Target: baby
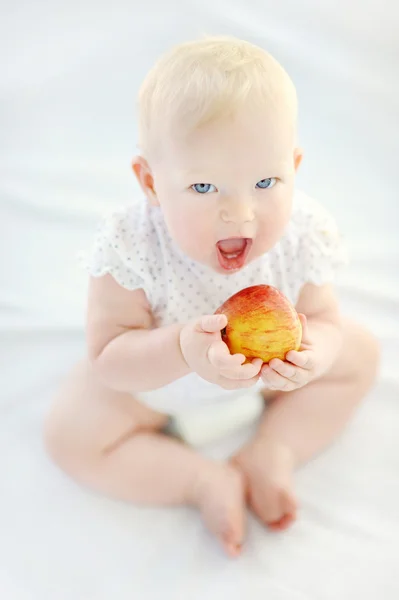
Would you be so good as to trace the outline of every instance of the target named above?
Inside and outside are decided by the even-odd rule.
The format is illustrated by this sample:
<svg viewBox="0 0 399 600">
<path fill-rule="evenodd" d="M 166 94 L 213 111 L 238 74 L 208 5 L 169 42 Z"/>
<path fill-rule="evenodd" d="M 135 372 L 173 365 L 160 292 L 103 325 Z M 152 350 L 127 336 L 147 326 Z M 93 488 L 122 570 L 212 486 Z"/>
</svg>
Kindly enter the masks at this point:
<svg viewBox="0 0 399 600">
<path fill-rule="evenodd" d="M 345 259 L 333 218 L 315 201 L 294 189 L 295 174 L 302 160 L 302 151 L 296 144 L 297 99 L 293 83 L 279 63 L 260 47 L 234 38 L 215 37 L 178 45 L 162 58 L 146 77 L 139 95 L 139 154 L 131 165 L 146 198 L 112 215 L 102 226 L 89 261 L 90 282 L 87 321 L 88 358 L 74 369 L 49 415 L 45 433 L 47 449 L 56 462 L 76 480 L 114 498 L 151 505 L 193 505 L 199 508 L 204 522 L 230 556 L 239 555 L 245 536 L 245 504 L 271 529 L 283 530 L 296 519 L 297 503 L 293 488 L 293 470 L 319 453 L 340 432 L 374 380 L 378 362 L 378 343 L 367 330 L 341 317 L 332 283 L 335 271 Z M 289 352 L 284 361 L 276 359 L 265 365 L 258 359 L 246 364 L 243 354 L 232 355 L 220 337 L 227 318 L 213 313 L 229 296 L 248 285 L 265 283 L 275 286 L 289 298 L 301 315 L 303 338 L 300 350 Z M 166 434 L 167 420 L 206 405 L 229 402 L 241 389 L 257 386 L 268 403 L 254 438 L 227 462 L 212 461 L 184 443 Z"/>
</svg>

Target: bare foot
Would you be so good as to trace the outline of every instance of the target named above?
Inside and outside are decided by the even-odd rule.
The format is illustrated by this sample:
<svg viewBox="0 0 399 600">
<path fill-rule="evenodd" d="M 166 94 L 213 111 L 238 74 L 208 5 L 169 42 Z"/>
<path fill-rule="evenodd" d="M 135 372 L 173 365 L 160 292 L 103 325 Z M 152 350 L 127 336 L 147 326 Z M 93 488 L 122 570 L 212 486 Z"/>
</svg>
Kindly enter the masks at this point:
<svg viewBox="0 0 399 600">
<path fill-rule="evenodd" d="M 259 438 L 243 448 L 233 459 L 232 463 L 239 467 L 246 479 L 248 491 L 248 500 L 252 509 L 261 521 L 273 530 L 280 531 L 289 527 L 296 518 L 297 505 L 292 486 L 293 456 L 287 447 Z"/>
<path fill-rule="evenodd" d="M 196 502 L 201 512 L 205 524 L 210 531 L 218 538 L 227 554 L 232 557 L 238 556 L 241 552 L 244 535 L 245 523 L 245 500 L 243 478 L 239 470 L 230 465 L 217 464 L 203 473 L 197 484 L 195 494 Z"/>
</svg>

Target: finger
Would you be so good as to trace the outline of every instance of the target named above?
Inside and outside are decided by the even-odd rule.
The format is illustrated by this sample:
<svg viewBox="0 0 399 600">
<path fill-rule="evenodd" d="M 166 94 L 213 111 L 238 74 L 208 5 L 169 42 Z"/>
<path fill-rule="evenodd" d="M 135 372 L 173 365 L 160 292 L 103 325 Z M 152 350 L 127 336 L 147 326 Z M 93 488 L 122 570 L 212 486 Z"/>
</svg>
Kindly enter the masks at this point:
<svg viewBox="0 0 399 600">
<path fill-rule="evenodd" d="M 264 365 L 261 372 L 261 377 L 263 381 L 270 389 L 274 389 L 284 391 L 290 391 L 296 387 L 295 383 L 284 377 L 275 371 L 268 365 Z"/>
<path fill-rule="evenodd" d="M 254 358 L 256 359 L 252 359 L 251 362 L 254 366 L 255 365 L 258 370 L 259 373 L 261 369 L 264 363 L 263 363 L 262 359 L 258 358 Z"/>
<path fill-rule="evenodd" d="M 227 317 L 221 313 L 216 315 L 210 315 L 202 316 L 198 321 L 196 325 L 196 330 L 202 333 L 216 333 L 222 330 L 227 324 Z"/>
<path fill-rule="evenodd" d="M 304 344 L 308 344 L 312 342 L 309 338 L 309 332 L 308 321 L 306 315 L 302 313 L 298 314 L 301 323 L 302 331 L 302 336 L 301 343 Z"/>
<path fill-rule="evenodd" d="M 250 379 L 244 380 L 240 380 L 238 381 L 240 389 L 249 388 L 257 384 L 259 380 L 259 374 L 254 377 Z"/>
<path fill-rule="evenodd" d="M 290 351 L 286 356 L 286 360 L 293 364 L 306 370 L 312 370 L 314 367 L 314 362 L 313 353 L 309 351 L 299 351 L 301 352 L 294 351 Z"/>
<path fill-rule="evenodd" d="M 275 371 L 281 375 L 285 377 L 290 379 L 295 376 L 296 370 L 295 366 L 289 363 L 279 359 L 275 358 L 269 362 L 269 366 Z"/>
<path fill-rule="evenodd" d="M 302 369 L 298 368 L 287 362 L 283 361 L 279 359 L 272 359 L 269 363 L 270 368 L 272 369 L 282 376 L 296 383 L 302 383 L 305 378 L 305 373 Z"/>
<path fill-rule="evenodd" d="M 240 380 L 238 379 L 247 380 L 259 375 L 261 367 L 258 363 L 248 363 L 241 365 L 234 368 L 221 369 L 220 374 L 225 377 L 231 379 Z"/>
<path fill-rule="evenodd" d="M 221 339 L 212 343 L 209 348 L 208 353 L 208 359 L 211 364 L 217 369 L 228 368 L 233 368 L 242 365 L 245 361 L 245 356 L 241 354 L 237 354 L 231 355 L 227 346 Z"/>
<path fill-rule="evenodd" d="M 254 377 L 250 379 L 242 380 L 236 380 L 228 378 L 221 376 L 219 382 L 219 384 L 223 389 L 230 390 L 249 388 L 255 385 L 259 380 L 259 376 Z"/>
</svg>

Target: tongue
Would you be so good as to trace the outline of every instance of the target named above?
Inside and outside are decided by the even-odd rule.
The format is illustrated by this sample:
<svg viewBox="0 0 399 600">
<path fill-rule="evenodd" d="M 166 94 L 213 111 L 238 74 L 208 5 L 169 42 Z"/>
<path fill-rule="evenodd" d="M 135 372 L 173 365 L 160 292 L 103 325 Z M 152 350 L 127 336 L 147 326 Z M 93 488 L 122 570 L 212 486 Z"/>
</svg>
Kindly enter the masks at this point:
<svg viewBox="0 0 399 600">
<path fill-rule="evenodd" d="M 218 242 L 218 246 L 220 251 L 225 254 L 242 253 L 245 248 L 246 244 L 245 239 L 241 238 L 233 238 L 224 240 Z"/>
</svg>

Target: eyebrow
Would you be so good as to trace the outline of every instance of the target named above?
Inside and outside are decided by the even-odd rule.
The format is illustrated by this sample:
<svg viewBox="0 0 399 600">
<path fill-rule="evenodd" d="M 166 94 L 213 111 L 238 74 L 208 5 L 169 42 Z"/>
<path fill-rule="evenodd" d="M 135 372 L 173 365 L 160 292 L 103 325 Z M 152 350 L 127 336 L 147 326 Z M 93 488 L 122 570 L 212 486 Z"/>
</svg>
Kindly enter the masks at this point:
<svg viewBox="0 0 399 600">
<path fill-rule="evenodd" d="M 179 171 L 179 174 L 189 177 L 201 174 L 205 171 L 210 170 L 210 167 L 204 167 L 200 169 L 184 169 Z"/>
<path fill-rule="evenodd" d="M 212 175 L 212 166 L 205 167 L 195 169 L 184 169 L 178 172 L 182 177 L 187 177 L 204 176 L 209 170 L 209 175 Z M 265 172 L 265 176 L 272 176 L 280 171 L 287 169 L 290 164 L 286 161 L 279 163 L 270 166 L 266 165 L 261 169 Z"/>
</svg>

